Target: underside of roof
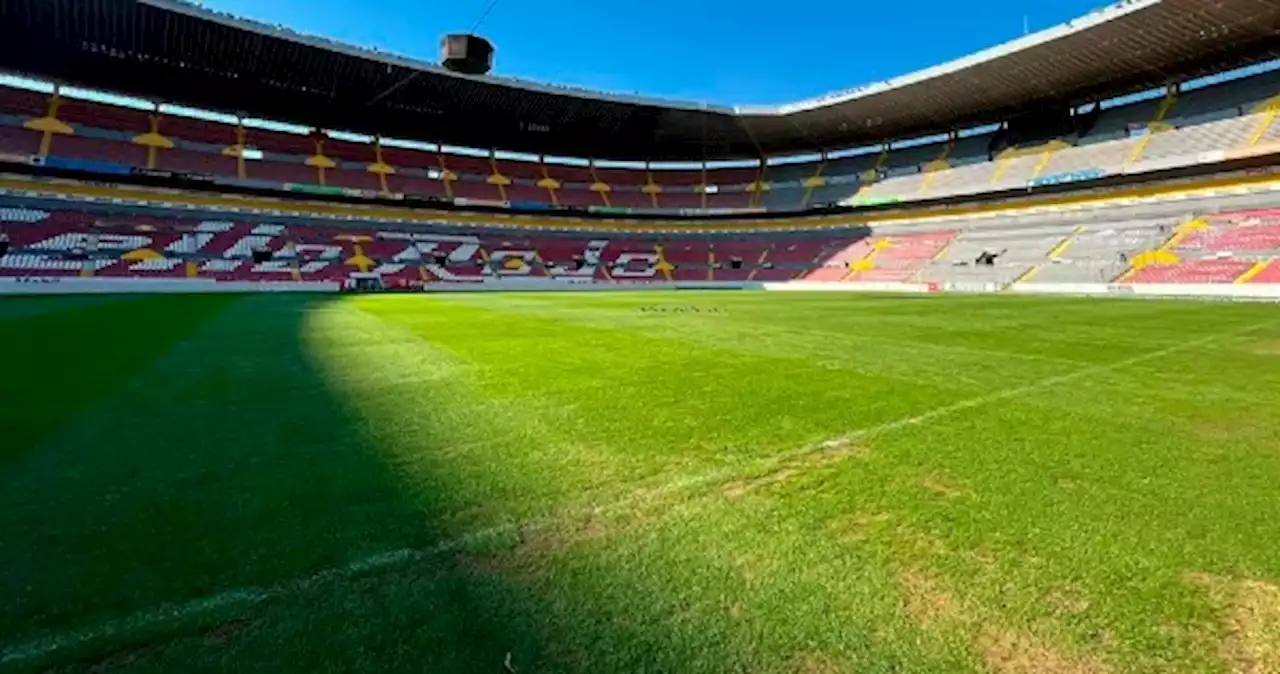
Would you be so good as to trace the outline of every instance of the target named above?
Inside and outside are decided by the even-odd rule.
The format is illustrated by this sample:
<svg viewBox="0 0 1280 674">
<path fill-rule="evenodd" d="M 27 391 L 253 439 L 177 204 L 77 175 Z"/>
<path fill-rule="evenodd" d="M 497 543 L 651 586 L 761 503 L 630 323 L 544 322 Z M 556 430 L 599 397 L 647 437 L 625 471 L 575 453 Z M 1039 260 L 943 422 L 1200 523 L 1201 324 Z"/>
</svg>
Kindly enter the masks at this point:
<svg viewBox="0 0 1280 674">
<path fill-rule="evenodd" d="M 0 3 L 0 68 L 34 77 L 153 100 L 317 127 L 453 145 L 540 154 L 608 159 L 697 161 L 793 154 L 871 144 L 1008 120 L 1023 112 L 1084 103 L 1280 57 L 1280 3 L 1275 0 L 1145 0 L 1142 7 L 1089 26 L 934 72 L 817 105 L 744 113 L 625 100 L 576 91 L 524 86 L 493 78 L 462 77 L 386 55 L 333 48 L 278 31 L 262 30 L 205 13 L 136 0 L 5 0 Z"/>
</svg>

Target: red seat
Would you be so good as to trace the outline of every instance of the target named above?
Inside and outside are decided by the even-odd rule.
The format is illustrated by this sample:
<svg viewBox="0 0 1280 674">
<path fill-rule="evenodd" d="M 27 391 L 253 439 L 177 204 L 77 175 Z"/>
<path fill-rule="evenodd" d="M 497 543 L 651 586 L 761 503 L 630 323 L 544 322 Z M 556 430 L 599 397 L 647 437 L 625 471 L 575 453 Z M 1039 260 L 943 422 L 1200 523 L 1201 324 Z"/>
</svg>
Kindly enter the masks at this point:
<svg viewBox="0 0 1280 674">
<path fill-rule="evenodd" d="M 1216 283 L 1231 283 L 1255 265 L 1254 261 L 1237 259 L 1209 259 L 1205 260 L 1186 260 L 1173 266 L 1150 266 L 1140 270 L 1128 280 L 1134 283 L 1165 283 L 1170 284 L 1193 283 L 1201 284 Z"/>
<path fill-rule="evenodd" d="M 540 187 L 525 185 L 512 184 L 505 187 L 505 191 L 507 196 L 507 200 L 511 202 L 529 202 L 549 205 L 551 202 L 549 193 L 547 189 Z"/>
<path fill-rule="evenodd" d="M 20 127 L 0 125 L 0 153 L 23 156 L 38 155 L 40 148 L 42 134 Z"/>
<path fill-rule="evenodd" d="M 1280 263 L 1273 259 L 1264 269 L 1250 280 L 1250 283 L 1280 283 Z"/>
<path fill-rule="evenodd" d="M 453 196 L 457 198 L 474 199 L 492 202 L 502 202 L 502 196 L 496 186 L 485 182 L 465 180 L 453 181 Z"/>
<path fill-rule="evenodd" d="M 116 141 L 76 136 L 59 135 L 54 137 L 50 147 L 50 155 L 55 156 L 101 162 L 107 162 L 130 167 L 147 167 L 148 148 L 125 141 Z"/>
<path fill-rule="evenodd" d="M 326 170 L 326 181 L 329 186 L 377 192 L 382 191 L 382 185 L 378 175 L 364 170 L 338 169 Z"/>
<path fill-rule="evenodd" d="M 41 117 L 47 114 L 49 103 L 49 95 L 42 93 L 19 89 L 0 86 L 0 114 L 6 114 L 15 116 L 24 120 Z"/>
<path fill-rule="evenodd" d="M 606 205 L 599 193 L 593 192 L 583 189 L 562 189 L 556 190 L 557 200 L 561 206 L 578 206 L 582 207 L 601 206 Z"/>
<path fill-rule="evenodd" d="M 424 177 L 399 173 L 387 176 L 388 189 L 392 192 L 423 197 L 446 197 L 443 184 L 438 180 L 434 180 Z"/>
<path fill-rule="evenodd" d="M 222 176 L 236 177 L 238 173 L 238 162 L 237 158 L 215 153 L 176 149 L 172 150 L 158 150 L 156 168 L 170 171 Z"/>
<path fill-rule="evenodd" d="M 314 167 L 308 166 L 302 163 L 292 163 L 272 161 L 254 161 L 246 163 L 246 171 L 247 177 L 261 180 L 267 180 L 279 183 L 308 184 L 319 184 L 318 170 Z"/>
<path fill-rule="evenodd" d="M 946 247 L 954 237 L 954 233 L 931 233 L 924 234 L 873 238 L 866 243 L 874 250 L 878 245 L 883 247 L 867 258 L 873 266 L 868 269 L 856 271 L 846 278 L 849 282 L 908 282 Z"/>
<path fill-rule="evenodd" d="M 720 192 L 706 195 L 707 199 L 706 207 L 710 209 L 742 209 L 750 207 L 751 194 L 745 192 Z"/>
</svg>

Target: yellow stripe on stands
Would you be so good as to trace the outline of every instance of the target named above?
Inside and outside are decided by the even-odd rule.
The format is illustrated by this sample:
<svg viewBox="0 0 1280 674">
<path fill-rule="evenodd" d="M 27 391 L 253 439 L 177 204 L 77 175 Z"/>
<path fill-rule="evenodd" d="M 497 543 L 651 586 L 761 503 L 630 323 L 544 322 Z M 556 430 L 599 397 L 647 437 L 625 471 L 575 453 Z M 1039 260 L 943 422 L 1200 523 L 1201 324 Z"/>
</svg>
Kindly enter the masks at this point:
<svg viewBox="0 0 1280 674">
<path fill-rule="evenodd" d="M 949 250 L 956 238 L 954 236 L 946 242 L 934 255 L 931 259 L 930 262 L 936 261 L 942 258 Z"/>
<path fill-rule="evenodd" d="M 1078 235 L 1084 230 L 1084 226 L 1080 226 L 1056 245 L 1053 249 L 1049 251 L 1046 257 L 1050 259 L 1059 257 L 1069 249 L 1074 243 Z"/>
<path fill-rule="evenodd" d="M 456 195 L 454 195 L 453 180 L 457 178 L 448 168 L 445 158 L 444 153 L 437 152 L 436 156 L 441 174 L 440 178 L 445 188 L 446 196 L 451 199 Z"/>
<path fill-rule="evenodd" d="M 818 185 L 818 181 L 823 177 L 823 172 L 828 161 L 824 154 L 813 175 L 809 177 L 813 180 L 806 180 L 805 185 L 805 190 L 802 197 L 800 208 L 807 208 L 813 192 Z"/>
<path fill-rule="evenodd" d="M 924 193 L 928 191 L 938 173 L 942 171 L 950 168 L 949 157 L 955 145 L 955 141 L 953 140 L 948 142 L 939 156 L 934 160 L 929 162 L 922 167 L 924 174 L 920 187 L 916 191 L 919 193 Z"/>
<path fill-rule="evenodd" d="M 1247 283 L 1263 271 L 1272 263 L 1272 259 L 1266 259 L 1258 262 L 1232 282 L 1238 284 L 1242 284 Z"/>
<path fill-rule="evenodd" d="M 1177 101 L 1177 90 L 1171 87 L 1157 108 L 1155 116 L 1147 124 L 1147 133 L 1139 140 L 1126 160 L 1124 166 L 1133 165 L 1145 151 L 1154 134 L 1169 131 L 1174 128 L 1163 121 L 1169 111 Z"/>
<path fill-rule="evenodd" d="M 1273 124 L 1278 114 L 1280 114 L 1280 104 L 1275 104 L 1262 114 L 1262 118 L 1256 126 L 1249 139 L 1246 144 L 1246 147 L 1252 147 L 1258 144 Z"/>
<path fill-rule="evenodd" d="M 1149 130 L 1146 134 L 1136 142 L 1133 149 L 1126 159 L 1124 166 L 1128 167 L 1137 161 L 1137 160 L 1144 152 L 1149 143 L 1154 132 Z"/>
<path fill-rule="evenodd" d="M 861 258 L 851 263 L 849 267 L 849 271 L 841 278 L 841 281 L 849 281 L 857 273 L 875 268 L 875 257 L 883 250 L 891 246 L 891 240 L 887 237 L 876 242 L 869 251 Z"/>
<path fill-rule="evenodd" d="M 673 275 L 674 267 L 666 260 L 664 246 L 661 244 L 655 244 L 655 252 L 657 260 L 655 267 L 656 270 L 662 273 L 666 281 L 673 281 Z"/>
<path fill-rule="evenodd" d="M 1026 271 L 1014 280 L 1011 286 L 1021 283 L 1028 282 L 1038 275 L 1043 267 L 1043 263 L 1032 267 Z"/>
<path fill-rule="evenodd" d="M 1160 246 L 1158 250 L 1163 251 L 1170 251 L 1178 245 L 1193 232 L 1205 229 L 1207 225 L 1203 218 L 1195 218 L 1178 226 L 1167 240 Z"/>
<path fill-rule="evenodd" d="M 1072 146 L 1068 143 L 1056 139 L 1046 144 L 1042 155 L 1034 168 L 1028 180 L 1033 180 L 1039 177 L 1050 163 L 1055 153 L 1060 150 Z"/>
<path fill-rule="evenodd" d="M 767 259 L 769 251 L 773 248 L 771 244 L 770 247 L 765 249 L 758 258 L 756 267 L 752 269 L 748 276 L 747 281 L 753 281 L 760 269 Z"/>
</svg>

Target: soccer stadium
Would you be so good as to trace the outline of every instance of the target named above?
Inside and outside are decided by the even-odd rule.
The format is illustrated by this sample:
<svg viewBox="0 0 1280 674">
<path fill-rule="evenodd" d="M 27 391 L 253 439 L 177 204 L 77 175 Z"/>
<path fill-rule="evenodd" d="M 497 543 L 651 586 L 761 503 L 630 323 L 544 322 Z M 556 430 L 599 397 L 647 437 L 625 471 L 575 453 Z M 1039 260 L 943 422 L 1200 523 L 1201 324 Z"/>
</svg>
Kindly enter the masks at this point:
<svg viewBox="0 0 1280 674">
<path fill-rule="evenodd" d="M 957 59 L 860 87 L 778 105 L 724 105 L 625 95 L 489 73 L 493 46 L 474 35 L 447 36 L 440 62 L 409 58 L 176 0 L 2 0 L 0 17 L 0 672 L 957 672 L 999 674 L 1280 673 L 1280 136 L 1280 3 L 1275 0 L 1127 0 Z"/>
</svg>

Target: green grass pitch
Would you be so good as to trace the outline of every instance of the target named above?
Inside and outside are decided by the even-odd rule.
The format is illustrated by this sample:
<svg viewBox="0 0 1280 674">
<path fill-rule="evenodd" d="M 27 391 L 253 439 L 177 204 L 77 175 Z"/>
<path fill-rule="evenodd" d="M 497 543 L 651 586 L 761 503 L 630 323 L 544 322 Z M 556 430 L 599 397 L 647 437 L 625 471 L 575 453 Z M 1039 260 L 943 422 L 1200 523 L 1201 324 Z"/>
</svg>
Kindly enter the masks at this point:
<svg viewBox="0 0 1280 674">
<path fill-rule="evenodd" d="M 1271 305 L 1028 298 L 860 296 L 847 293 L 637 293 L 307 297 L 285 295 L 20 298 L 0 303 L 0 672 L 714 672 L 1271 673 L 1280 669 L 1280 313 Z"/>
</svg>

